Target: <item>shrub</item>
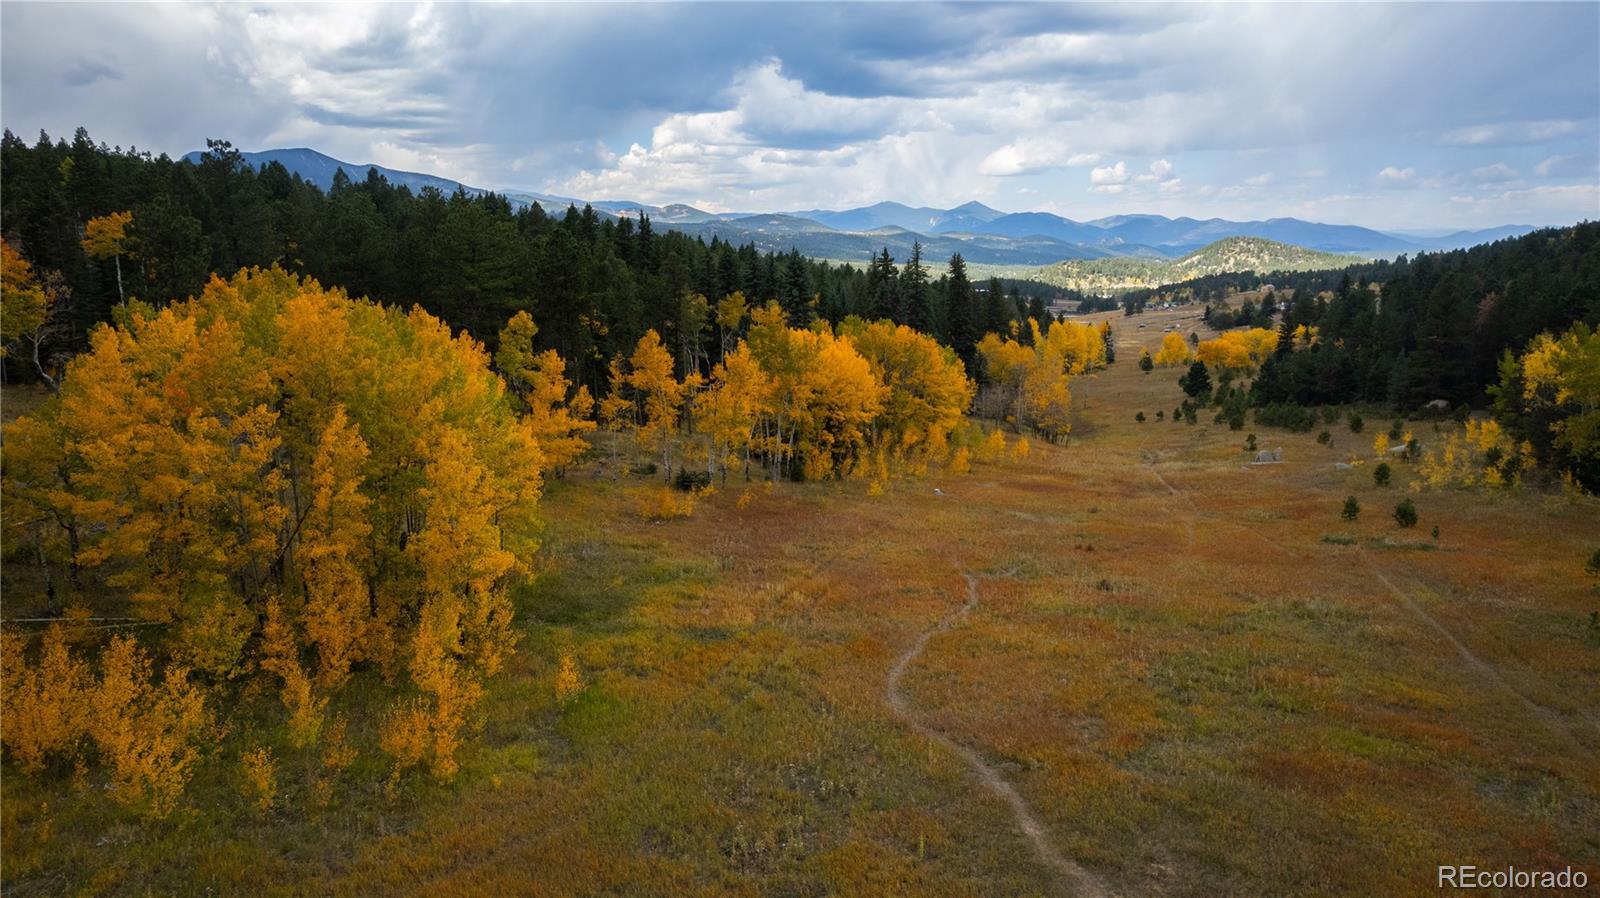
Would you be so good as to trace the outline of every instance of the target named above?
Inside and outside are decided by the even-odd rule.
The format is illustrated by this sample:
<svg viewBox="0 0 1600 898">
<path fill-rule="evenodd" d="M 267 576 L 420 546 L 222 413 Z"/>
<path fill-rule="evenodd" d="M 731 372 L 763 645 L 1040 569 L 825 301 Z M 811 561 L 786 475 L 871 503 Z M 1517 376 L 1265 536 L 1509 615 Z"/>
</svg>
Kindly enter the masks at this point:
<svg viewBox="0 0 1600 898">
<path fill-rule="evenodd" d="M 1586 572 L 1593 576 L 1600 576 L 1600 548 L 1596 548 L 1586 561 L 1585 568 Z"/>
<path fill-rule="evenodd" d="M 1331 435 L 1329 431 L 1323 429 L 1317 437 L 1317 443 L 1324 445 L 1331 445 Z"/>
<path fill-rule="evenodd" d="M 1146 417 L 1142 410 L 1136 413 L 1135 420 L 1139 423 L 1145 423 Z"/>
<path fill-rule="evenodd" d="M 695 493 L 681 494 L 665 485 L 655 489 L 647 490 L 640 499 L 638 507 L 638 515 L 642 521 L 660 521 L 692 515 L 695 503 Z"/>
<path fill-rule="evenodd" d="M 709 471 L 699 470 L 679 469 L 674 476 L 674 485 L 678 490 L 689 492 L 708 488 L 711 484 L 711 475 Z"/>
<path fill-rule="evenodd" d="M 1362 432 L 1364 428 L 1364 421 L 1361 415 L 1352 411 L 1348 417 L 1348 425 L 1351 432 L 1358 434 Z"/>
<path fill-rule="evenodd" d="M 1401 438 L 1403 429 L 1403 422 L 1398 419 L 1393 421 L 1387 435 L 1391 441 L 1397 441 Z"/>
<path fill-rule="evenodd" d="M 1343 504 L 1341 515 L 1342 519 L 1354 521 L 1358 518 L 1360 511 L 1360 506 L 1356 497 L 1352 495 L 1346 498 Z"/>
<path fill-rule="evenodd" d="M 1158 410 L 1156 413 L 1155 418 L 1158 422 L 1164 420 L 1165 415 L 1164 410 Z"/>
<path fill-rule="evenodd" d="M 1310 409 L 1290 403 L 1273 403 L 1255 409 L 1255 421 L 1257 425 L 1285 428 L 1293 432 L 1310 432 L 1316 424 L 1316 413 Z"/>
<path fill-rule="evenodd" d="M 1418 521 L 1418 515 L 1412 499 L 1406 498 L 1396 506 L 1393 515 L 1398 525 L 1403 528 L 1410 528 L 1415 526 Z"/>
<path fill-rule="evenodd" d="M 276 768 L 270 750 L 263 746 L 244 753 L 241 757 L 241 791 L 259 811 L 264 812 L 271 809 L 277 793 Z"/>
<path fill-rule="evenodd" d="M 1381 487 L 1389 485 L 1391 478 L 1391 470 L 1389 466 L 1385 461 L 1377 465 L 1373 471 L 1373 478 L 1376 485 Z"/>
<path fill-rule="evenodd" d="M 1141 371 L 1147 374 L 1153 370 L 1154 366 L 1153 360 L 1147 349 L 1141 353 L 1138 365 Z"/>
<path fill-rule="evenodd" d="M 570 653 L 564 653 L 561 659 L 560 667 L 555 680 L 555 691 L 558 703 L 566 705 L 575 700 L 585 687 L 582 677 L 578 670 L 573 657 Z"/>
<path fill-rule="evenodd" d="M 1247 436 L 1245 446 L 1246 451 L 1253 452 L 1257 450 L 1257 439 L 1256 434 L 1252 433 Z"/>
</svg>

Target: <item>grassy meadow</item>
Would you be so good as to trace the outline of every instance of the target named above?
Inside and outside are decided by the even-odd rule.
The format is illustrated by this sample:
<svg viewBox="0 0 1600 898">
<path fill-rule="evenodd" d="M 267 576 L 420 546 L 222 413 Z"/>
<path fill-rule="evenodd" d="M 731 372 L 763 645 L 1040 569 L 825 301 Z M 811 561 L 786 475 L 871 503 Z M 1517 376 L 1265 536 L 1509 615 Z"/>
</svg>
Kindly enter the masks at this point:
<svg viewBox="0 0 1600 898">
<path fill-rule="evenodd" d="M 1374 486 L 1370 466 L 1334 466 L 1369 454 L 1376 416 L 1363 436 L 1334 425 L 1331 447 L 1304 433 L 1154 420 L 1180 403 L 1176 369 L 1137 370 L 1139 348 L 1157 348 L 1165 323 L 1197 324 L 1190 309 L 1111 319 L 1119 334 L 1117 365 L 1073 383 L 1076 423 L 1068 445 L 1033 444 L 1029 457 L 893 481 L 877 496 L 862 482 L 763 485 L 733 478 L 682 519 L 643 521 L 638 507 L 655 480 L 577 468 L 545 490 L 542 570 L 516 593 L 522 643 L 481 707 L 481 733 L 461 752 L 462 776 L 447 786 L 414 772 L 388 791 L 384 759 L 362 756 L 329 794 L 314 794 L 286 759 L 275 807 L 258 813 L 238 791 L 238 761 L 206 765 L 171 819 L 141 824 L 68 776 L 6 777 L 3 870 L 8 895 L 1044 896 L 1070 892 L 1021 830 L 1008 803 L 981 783 L 960 755 L 891 713 L 885 677 L 899 657 L 967 600 L 966 572 L 977 577 L 978 603 L 930 639 L 899 685 L 924 724 L 975 753 L 1014 786 L 1055 847 L 1113 896 L 1433 896 L 1437 864 L 1600 869 L 1600 638 L 1588 621 L 1600 598 L 1582 563 L 1600 542 L 1600 502 L 1544 493 L 1408 492 L 1409 465 L 1397 462 L 1394 486 Z M 356 687 L 340 705 L 370 746 L 376 710 Z M 564 703 L 554 686 L 562 655 L 573 658 L 584 688 Z M 1284 447 L 1283 464 L 1251 465 L 1242 443 L 1253 429 L 1262 448 Z M 1415 498 L 1420 525 L 1402 531 L 1388 514 L 1403 496 Z M 1364 508 L 1355 522 L 1338 514 L 1347 494 Z M 1411 425 L 1426 444 L 1432 424 Z"/>
</svg>

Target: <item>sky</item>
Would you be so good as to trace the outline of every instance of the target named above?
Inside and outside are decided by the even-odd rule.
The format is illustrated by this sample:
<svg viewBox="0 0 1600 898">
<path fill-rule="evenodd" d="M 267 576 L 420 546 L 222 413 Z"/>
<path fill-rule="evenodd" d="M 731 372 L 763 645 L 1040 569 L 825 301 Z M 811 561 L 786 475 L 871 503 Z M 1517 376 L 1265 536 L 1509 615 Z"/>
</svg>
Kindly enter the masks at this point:
<svg viewBox="0 0 1600 898">
<path fill-rule="evenodd" d="M 1211 5 L 649 4 L 40 4 L 10 0 L 0 5 L 0 121 L 29 141 L 42 129 L 67 138 L 81 125 L 99 142 L 177 156 L 220 137 L 245 150 L 308 146 L 344 160 L 436 174 L 477 186 L 738 212 L 843 208 L 884 200 L 946 208 L 975 199 L 1004 211 L 1047 211 L 1080 220 L 1132 212 L 1242 219 L 1286 216 L 1395 229 L 1444 230 L 1505 224 L 1566 224 L 1600 217 L 1600 3 Z"/>
</svg>

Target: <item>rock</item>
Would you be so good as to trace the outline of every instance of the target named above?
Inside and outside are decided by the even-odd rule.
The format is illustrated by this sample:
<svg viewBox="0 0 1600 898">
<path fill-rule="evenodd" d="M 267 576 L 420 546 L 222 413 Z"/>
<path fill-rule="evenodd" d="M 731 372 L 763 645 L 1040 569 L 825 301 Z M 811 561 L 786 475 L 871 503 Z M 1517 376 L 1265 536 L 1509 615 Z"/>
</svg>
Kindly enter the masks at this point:
<svg viewBox="0 0 1600 898">
<path fill-rule="evenodd" d="M 1336 469 L 1341 470 L 1350 470 L 1354 467 L 1350 464 L 1345 462 L 1336 462 L 1335 465 Z"/>
<path fill-rule="evenodd" d="M 1451 409 L 1451 404 L 1448 400 L 1442 399 L 1436 399 L 1426 403 L 1425 408 L 1431 411 L 1448 413 Z"/>
</svg>

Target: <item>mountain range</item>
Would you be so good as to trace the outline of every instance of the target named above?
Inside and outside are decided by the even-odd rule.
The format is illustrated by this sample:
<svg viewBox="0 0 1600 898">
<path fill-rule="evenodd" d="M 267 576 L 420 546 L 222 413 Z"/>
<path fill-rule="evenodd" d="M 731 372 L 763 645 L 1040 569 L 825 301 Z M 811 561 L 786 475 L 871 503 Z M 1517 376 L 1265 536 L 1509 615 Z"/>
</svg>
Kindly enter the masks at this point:
<svg viewBox="0 0 1600 898">
<path fill-rule="evenodd" d="M 1253 237 L 1327 253 L 1372 258 L 1465 247 L 1528 233 L 1533 226 L 1519 225 L 1437 234 L 1388 232 L 1352 225 L 1335 225 L 1290 218 L 1244 221 L 1132 214 L 1081 221 L 1042 211 L 1005 213 L 975 201 L 947 209 L 908 206 L 892 201 L 843 210 L 813 209 L 778 212 L 713 213 L 680 203 L 661 206 L 626 200 L 589 200 L 521 190 L 494 190 L 519 207 L 537 203 L 550 212 L 586 203 L 603 215 L 615 218 L 648 215 L 656 226 L 779 252 L 795 249 L 810 257 L 861 262 L 886 246 L 896 259 L 906 259 L 914 243 L 921 242 L 925 258 L 939 261 L 958 251 L 970 262 L 983 265 L 1040 266 L 1060 261 L 1126 257 L 1174 261 L 1227 237 Z M 344 162 L 306 147 L 242 153 L 247 164 L 257 167 L 274 161 L 326 191 L 341 168 L 351 180 L 363 180 L 371 168 L 392 183 L 418 192 L 426 188 L 481 194 L 490 191 L 433 175 Z M 194 151 L 183 158 L 197 162 L 202 154 Z"/>
</svg>

